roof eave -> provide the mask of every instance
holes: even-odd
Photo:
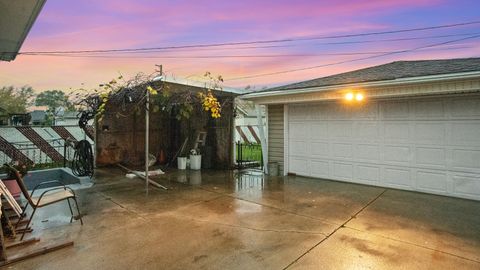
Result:
[[[341,89],[356,88],[378,87],[391,86],[406,84],[425,83],[442,81],[477,78],[480,77],[480,71],[475,71],[473,72],[469,72],[455,73],[436,75],[423,76],[403,78],[398,79],[368,82],[352,83],[318,87],[301,88],[286,90],[267,91],[255,93],[249,93],[241,96],[242,99],[254,101],[258,98],[264,98],[309,93],[316,92],[333,91]]]
[[[16,57],[27,36],[31,29],[46,1],[47,0],[36,0],[31,3],[35,5],[32,9],[32,11],[27,22],[26,23],[22,33],[21,34],[18,38],[15,43],[15,47],[13,51],[6,52],[0,53],[0,61],[13,61]],[[13,4],[15,3],[11,3],[9,4]]]

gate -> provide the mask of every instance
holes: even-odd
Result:
[[[262,149],[261,144],[253,143],[248,143],[236,142],[236,162],[238,168],[249,168],[258,167],[263,168],[263,160]]]

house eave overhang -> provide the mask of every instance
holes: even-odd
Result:
[[[15,59],[22,45],[46,1],[47,0],[24,0],[20,1],[0,0],[0,61],[11,61]]]
[[[363,92],[369,98],[412,96],[421,95],[430,95],[451,93],[480,92],[480,71],[474,72],[454,73],[448,74],[436,75],[413,77],[390,80],[335,85],[319,87],[302,88],[279,91],[269,91],[245,94],[241,96],[242,99],[249,100],[261,104],[272,104],[293,103],[314,101],[335,100],[342,99],[347,91],[358,91]]]

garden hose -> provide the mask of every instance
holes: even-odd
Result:
[[[74,175],[82,177],[83,176],[88,176],[91,178],[93,177],[94,169],[94,158],[91,144],[86,140],[82,140],[75,144],[75,151],[73,159],[71,163],[71,168]]]

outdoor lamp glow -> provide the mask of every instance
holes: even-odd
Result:
[[[350,92],[345,95],[345,99],[349,101],[353,100],[354,96],[354,94]]]
[[[355,96],[355,99],[358,101],[362,101],[364,98],[363,94],[359,93],[358,92]]]

